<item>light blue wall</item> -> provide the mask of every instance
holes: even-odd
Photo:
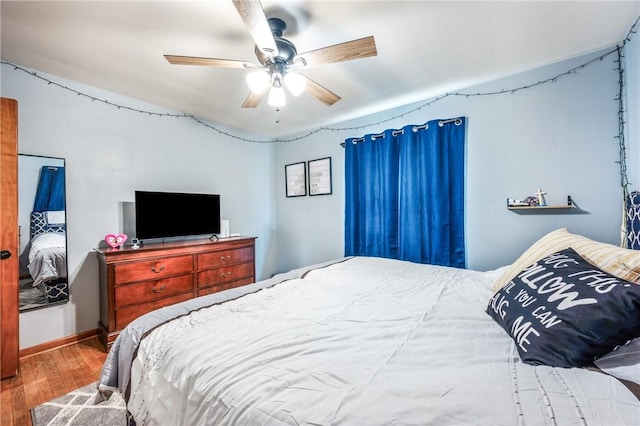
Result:
[[[99,316],[97,260],[93,250],[107,233],[123,231],[122,202],[133,202],[135,189],[215,193],[221,194],[221,215],[230,220],[231,232],[258,237],[256,252],[258,278],[268,277],[275,269],[275,198],[274,145],[247,143],[223,136],[188,119],[164,118],[119,109],[79,96],[7,66],[2,65],[1,96],[19,100],[19,153],[66,158],[68,257],[71,298],[68,304],[20,314],[20,347],[25,348],[96,328]],[[164,112],[161,108],[42,73],[38,74],[98,98],[144,110]]]
[[[626,113],[627,121],[626,125],[627,159],[627,166],[629,171],[630,191],[640,191],[640,38],[637,33],[624,47],[624,54],[623,63],[625,68],[626,98]]]
[[[357,130],[322,131],[298,141],[277,145],[277,219],[278,269],[282,270],[343,256],[344,208],[344,152],[338,145],[347,138],[442,118],[468,116],[466,159],[466,231],[467,267],[484,271],[510,263],[533,242],[545,233],[565,225],[569,230],[601,241],[618,244],[621,215],[621,192],[619,180],[617,133],[617,73],[613,71],[616,55],[611,55],[554,82],[511,93],[510,89],[532,84],[563,73],[600,55],[605,51],[540,68],[460,91],[467,94],[506,90],[504,94],[489,96],[451,96],[411,113],[419,103],[332,127],[339,128],[366,126]],[[333,158],[334,195],[322,197],[286,198],[284,194],[284,165],[326,156]],[[519,198],[533,194],[539,186],[545,191],[548,204],[562,204],[570,194],[585,214],[556,214],[519,215],[506,209],[506,197]],[[629,73],[638,74],[637,61]],[[632,141],[637,151],[638,139]]]

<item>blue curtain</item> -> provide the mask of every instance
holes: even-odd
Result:
[[[420,126],[409,125],[400,130],[388,130],[378,135],[367,135],[361,139],[350,138],[345,141],[345,255],[372,256],[400,259],[416,262],[459,267],[465,267],[464,220],[464,168],[465,118],[451,120],[434,120]]]
[[[65,210],[65,172],[64,167],[43,166],[40,172],[40,176],[35,198],[33,211],[46,211]]]

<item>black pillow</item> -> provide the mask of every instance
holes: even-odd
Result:
[[[601,270],[584,259],[572,249],[568,248],[543,258],[521,272],[491,298],[486,311],[514,340],[521,359],[527,364],[560,367],[581,367],[592,364],[595,357],[602,355],[633,338],[640,336],[640,285],[623,280]]]

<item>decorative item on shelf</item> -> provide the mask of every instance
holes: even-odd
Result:
[[[571,209],[576,208],[570,195],[567,198],[567,203],[559,205],[538,205],[539,201],[538,196],[530,196],[523,199],[517,199],[507,198],[507,208],[510,210],[516,210],[521,211],[525,210],[532,211],[541,210],[554,211],[552,210]]]
[[[538,198],[535,196],[529,196],[523,199],[514,199],[508,198],[507,201],[507,206],[510,207],[537,207],[538,205]]]
[[[538,197],[533,196],[529,196],[525,198],[526,205],[532,207],[536,207],[539,205],[539,201]]]
[[[530,205],[524,200],[526,199],[514,199],[508,198],[507,200],[507,204],[509,207],[513,207],[520,206],[520,207]]]
[[[541,188],[538,188],[536,193],[538,201],[538,206],[546,206],[546,204],[544,196],[547,193],[543,191],[542,192]]]
[[[120,248],[123,246],[126,241],[128,237],[126,234],[109,234],[105,235],[104,240],[107,244],[109,246],[113,249]]]

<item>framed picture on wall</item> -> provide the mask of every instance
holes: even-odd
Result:
[[[285,165],[286,196],[287,197],[293,197],[306,196],[307,192],[306,175],[306,162],[301,162]]]
[[[323,159],[312,160],[308,162],[309,178],[309,196],[320,195],[327,195],[332,194],[331,158],[332,157],[322,158]]]

